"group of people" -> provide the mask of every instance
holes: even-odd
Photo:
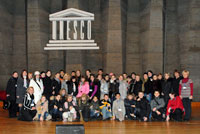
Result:
[[[167,121],[171,120],[180,121],[188,121],[191,117],[191,101],[193,98],[193,83],[189,76],[189,71],[185,70],[182,73],[182,77],[176,69],[174,72],[174,77],[170,77],[169,73],[155,75],[152,71],[145,72],[142,77],[134,72],[129,75],[125,73],[121,75],[117,78],[115,74],[112,73],[108,74],[104,74],[103,69],[99,69],[96,75],[91,73],[90,69],[86,69],[84,77],[79,70],[73,71],[69,74],[64,72],[64,70],[57,72],[53,78],[50,70],[43,72],[35,71],[34,74],[29,73],[24,69],[19,77],[17,72],[13,72],[12,77],[8,80],[6,91],[7,95],[7,99],[10,103],[9,112],[9,117],[13,118],[18,116],[18,119],[24,121],[31,121],[36,120],[41,121],[45,120],[60,121],[75,121],[106,120],[116,120],[121,121],[125,120],[156,121]]]

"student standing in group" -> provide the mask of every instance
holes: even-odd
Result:
[[[79,70],[77,70],[76,73],[77,82],[79,83],[81,80],[81,71]]]
[[[112,112],[113,110],[113,119],[116,119],[120,121],[123,121],[126,113],[125,112],[124,100],[121,99],[120,93],[116,93],[116,99],[113,103]]]
[[[152,93],[153,85],[152,81],[153,81],[152,77],[152,73],[150,70],[147,75],[147,73],[144,73],[143,76],[144,79],[143,84],[143,90],[141,91],[144,91],[144,94],[149,102],[151,101]]]
[[[89,69],[88,68],[85,72],[86,81],[89,81],[90,80],[91,70]]]
[[[52,81],[52,90],[53,90],[52,94],[56,96],[57,95],[58,95],[61,88],[61,82],[60,77],[60,73],[56,73],[55,76]]]
[[[101,92],[100,95],[101,93],[100,97],[101,101],[104,97],[104,95],[109,93],[109,75],[108,74],[106,75],[105,76],[101,81],[101,85],[100,90]]]
[[[34,77],[30,82],[29,87],[33,87],[34,89],[34,94],[35,98],[34,99],[36,105],[37,103],[41,98],[43,93],[44,88],[42,80],[40,78],[40,72],[39,71],[35,71],[34,76]]]
[[[59,78],[61,82],[62,83],[65,72],[65,71],[61,69],[59,72],[60,76]]]
[[[43,96],[44,95],[45,95],[47,100],[51,99],[50,98],[51,95],[52,97],[52,91],[53,93],[52,89],[52,85],[51,72],[49,69],[46,73],[46,77],[45,77],[43,82],[44,88]]]
[[[182,79],[182,75],[181,77],[180,74],[176,69],[174,72],[174,77],[172,81],[172,85],[173,91],[177,94],[175,95],[179,96],[179,84]]]
[[[17,97],[16,103],[18,104],[19,110],[19,114],[21,114],[21,109],[23,105],[24,96],[25,96],[27,89],[29,86],[29,82],[28,78],[27,74],[28,75],[26,70],[23,70],[21,74],[21,77],[18,78],[17,83],[16,97]]]
[[[8,80],[6,89],[6,93],[7,99],[10,103],[10,106],[8,110],[9,110],[9,117],[12,118],[17,117],[17,110],[16,95],[17,83],[18,75],[18,74],[15,70],[12,74],[12,77]]]
[[[125,80],[124,80],[122,75],[120,75],[118,79],[119,79],[118,84],[119,82],[119,89],[120,97],[123,101],[127,96],[127,91],[128,93],[127,88],[127,84]]]
[[[78,84],[76,80],[76,78],[77,77],[73,76],[71,78],[70,86],[69,84],[68,90],[68,94],[71,95],[72,95],[74,101],[76,102],[76,97],[78,93]]]
[[[134,83],[134,88],[133,92],[135,96],[138,96],[138,93],[142,91],[142,85],[143,83],[141,79],[140,80],[140,75],[136,75],[135,84]]]
[[[27,93],[25,95],[22,108],[21,114],[18,119],[24,121],[33,121],[33,119],[35,116],[37,112],[36,110],[34,98],[34,88],[32,87],[30,87],[27,89]]]
[[[182,72],[183,78],[180,82],[179,87],[179,93],[181,100],[182,98],[183,105],[185,109],[185,115],[184,119],[185,121],[189,121],[191,117],[191,102],[193,98],[193,83],[192,81],[189,77],[189,71],[185,70]]]
[[[162,92],[164,96],[164,98],[166,105],[167,105],[169,98],[169,93],[173,90],[172,87],[172,79],[170,78],[170,74],[169,73],[165,73],[164,77],[165,77],[164,81],[162,83]]]
[[[77,98],[81,97],[83,94],[89,95],[87,94],[89,94],[90,86],[89,88],[89,83],[86,81],[84,76],[82,76],[81,79],[80,83],[79,81],[78,91]]]
[[[110,85],[109,88],[109,96],[111,100],[111,105],[115,99],[115,93],[118,93],[119,91],[119,83],[117,82],[115,74],[114,74],[112,75],[111,76],[111,77],[109,85]]]
[[[98,85],[97,80],[95,78],[94,74],[91,74],[89,84],[90,88],[89,95],[90,100],[92,100],[94,96],[99,96],[97,95]]]
[[[62,90],[64,88],[68,94],[69,90],[68,92],[69,89],[68,89],[71,83],[71,76],[67,73],[65,73],[63,77],[63,81],[61,86]]]

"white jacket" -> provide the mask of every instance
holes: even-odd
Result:
[[[41,79],[39,81],[38,80],[36,84],[36,81],[33,79],[31,79],[29,86],[29,87],[33,87],[34,89],[34,100],[36,105],[37,103],[41,98],[43,93],[44,88],[43,83]]]

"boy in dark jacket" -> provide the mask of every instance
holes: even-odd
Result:
[[[136,115],[139,120],[144,121],[148,121],[149,119],[150,111],[151,111],[149,102],[146,98],[145,96],[144,98],[144,93],[140,91],[138,94],[138,98],[136,102]]]
[[[100,115],[100,111],[98,98],[95,96],[94,96],[92,101],[90,105],[90,117],[93,118],[98,118]]]
[[[136,118],[135,113],[136,102],[133,95],[132,94],[128,94],[127,98],[124,100],[125,110],[126,108],[125,112],[126,110],[126,115],[128,119],[132,120]]]

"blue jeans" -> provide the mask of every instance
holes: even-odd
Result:
[[[102,111],[103,117],[103,119],[106,119],[112,117],[111,111],[110,113],[107,109],[106,111],[106,107],[103,107]]]
[[[90,112],[90,117],[95,117],[96,118],[100,116],[100,115],[99,111],[98,113],[95,113],[95,110],[91,109]]]
[[[144,95],[149,102],[151,102],[152,94],[151,93],[147,94],[145,93]],[[148,96],[147,97],[147,95],[148,95]]]
[[[49,115],[48,112],[45,112],[45,113],[43,117],[43,118],[45,121],[48,115]],[[38,114],[38,119],[40,119],[41,115],[42,114]]]

